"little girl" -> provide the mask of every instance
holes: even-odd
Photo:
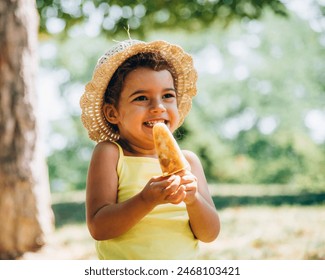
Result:
[[[164,122],[173,133],[182,124],[191,106],[191,99],[196,93],[196,83],[197,77],[192,58],[178,46],[162,41],[147,43],[135,40],[127,40],[120,43],[101,57],[96,66],[92,79],[87,85],[80,102],[82,110],[82,121],[88,132],[90,138],[98,143],[94,149],[88,172],[86,195],[86,209],[87,225],[92,236],[96,241],[96,248],[99,259],[133,260],[138,259],[196,259],[198,255],[198,241],[211,242],[218,236],[220,228],[219,218],[208,190],[208,186],[201,163],[197,156],[189,151],[182,151],[189,164],[189,169],[167,177],[162,176],[153,141],[152,128],[157,122]]]

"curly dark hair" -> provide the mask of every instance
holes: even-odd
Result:
[[[155,71],[167,70],[173,75],[172,67],[168,63],[160,54],[148,52],[149,53],[139,53],[131,57],[124,61],[118,68],[114,73],[109,83],[105,92],[104,98],[104,102],[110,104],[114,105],[116,108],[118,105],[121,91],[122,91],[125,79],[128,74],[136,68],[143,67],[151,69]],[[175,77],[173,77],[174,82],[175,84]]]

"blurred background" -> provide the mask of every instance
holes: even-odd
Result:
[[[175,134],[182,148],[192,150],[201,158],[215,203],[221,217],[222,229],[219,238],[211,244],[202,244],[202,259],[325,259],[325,51],[325,4],[324,0],[252,1],[219,0],[139,1],[36,0],[37,10],[40,17],[38,41],[39,67],[36,86],[38,107],[37,113],[40,126],[41,148],[47,161],[51,199],[51,208],[54,214],[54,229],[48,236],[46,244],[35,253],[26,252],[20,257],[27,259],[96,259],[94,246],[86,228],[84,208],[86,174],[94,143],[90,140],[80,121],[79,99],[99,57],[117,41],[128,39],[127,28],[132,38],[148,41],[164,40],[180,45],[193,56],[198,75],[198,94],[193,100],[193,107],[183,126]]]

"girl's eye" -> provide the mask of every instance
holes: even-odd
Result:
[[[147,100],[147,97],[145,96],[139,96],[135,98],[134,101],[143,101]]]
[[[171,98],[175,98],[176,97],[174,93],[167,93],[162,97],[165,99]]]

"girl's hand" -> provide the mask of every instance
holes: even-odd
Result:
[[[179,174],[181,177],[181,185],[184,186],[186,194],[185,199],[184,197],[184,202],[189,205],[190,204],[194,202],[197,198],[198,187],[196,175],[195,177],[190,171],[186,170]]]
[[[176,204],[180,203],[184,199],[186,195],[184,186],[180,186],[181,178],[177,175],[172,175],[169,177],[157,176],[150,179],[150,180],[141,192],[141,196],[144,202],[153,207],[160,204],[171,203]]]

